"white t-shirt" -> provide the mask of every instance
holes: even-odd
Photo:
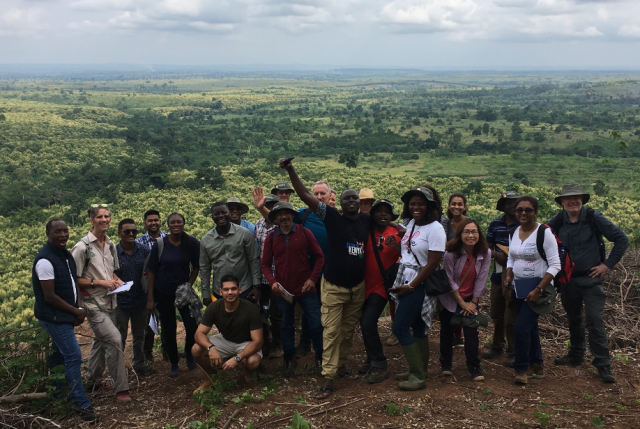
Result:
[[[40,259],[36,264],[35,269],[39,280],[54,280],[55,278],[53,265],[46,259]],[[77,294],[76,285],[70,270],[69,261],[67,260],[67,264],[73,287],[74,297],[74,302],[77,302]]]
[[[538,222],[538,227],[522,242],[519,237],[519,226],[515,231],[510,241],[507,268],[513,268],[514,279],[533,278],[543,278],[546,272],[555,277],[561,268],[556,239],[549,228],[545,229],[543,247],[547,258],[548,264],[543,260],[538,251],[536,243],[537,232],[540,225]]]
[[[407,230],[401,242],[401,262],[404,266],[419,268],[414,255],[418,258],[420,266],[424,267],[428,262],[428,252],[433,251],[444,252],[446,245],[446,234],[441,224],[436,221],[426,225],[414,226],[414,220],[411,220],[406,228]],[[413,228],[413,236],[409,236]],[[413,254],[409,252],[409,244]]]

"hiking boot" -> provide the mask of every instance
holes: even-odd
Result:
[[[131,401],[132,399],[130,395],[128,390],[123,390],[125,391],[121,391],[116,394],[116,400],[119,401]]]
[[[424,376],[425,380],[428,379],[428,368],[430,352],[428,338],[420,338],[414,339],[419,348],[422,359]],[[409,372],[404,373],[396,374],[395,379],[399,381],[404,381],[408,380],[409,376]]]
[[[612,383],[616,383],[616,379],[614,375],[613,375],[611,371],[610,366],[604,366],[602,367],[598,367],[598,373],[600,377],[603,382],[608,384]]]
[[[512,355],[508,355],[507,359],[504,362],[504,366],[508,367],[509,368],[513,368],[515,363],[515,354],[510,354]]]
[[[282,348],[272,348],[272,349],[269,354],[268,358],[271,360],[283,357],[283,352]]]
[[[94,410],[90,405],[89,407],[85,408],[79,408],[74,410],[76,414],[82,420],[86,422],[97,422],[98,418]]]
[[[315,364],[316,374],[319,376],[323,375],[322,374],[322,355],[320,354],[321,355],[316,355],[315,360]]]
[[[504,354],[504,350],[500,349],[491,348],[483,353],[482,356],[483,359],[491,360]]]
[[[134,368],[134,370],[138,376],[148,376],[156,373],[156,370],[150,366],[146,365],[136,368]]]
[[[347,380],[354,380],[359,378],[360,377],[356,374],[352,374],[354,373],[345,365],[338,368],[337,373],[338,377]]]
[[[527,372],[516,372],[514,379],[515,384],[520,385],[525,385],[528,383],[528,379]]]
[[[461,338],[454,337],[452,342],[452,346],[455,348],[460,348],[464,347],[464,340]]]
[[[357,373],[364,375],[368,373],[371,369],[372,368],[370,363],[369,362],[365,362],[365,363],[358,367]]]
[[[440,375],[443,376],[450,376],[454,375],[452,373],[451,367],[445,367],[447,366],[443,367],[442,368]]]
[[[177,364],[172,364],[168,376],[171,378],[176,378],[179,374],[180,371],[179,368]]]
[[[535,363],[530,366],[527,372],[527,377],[531,379],[532,378],[544,378],[545,376],[544,365],[541,363]]]
[[[375,384],[380,383],[389,378],[390,374],[387,368],[381,368],[371,367],[367,379],[366,379],[368,384]]]
[[[426,388],[424,366],[420,348],[417,343],[406,346],[402,346],[403,351],[409,367],[409,374],[406,381],[401,381],[397,384],[401,390],[414,391],[424,389]]]
[[[567,356],[557,357],[554,360],[554,364],[557,365],[563,365],[575,367],[579,366],[585,363],[585,361],[584,357],[580,357],[573,355],[565,355]]]
[[[294,354],[294,356],[285,358],[284,361],[284,367],[283,374],[285,378],[289,378],[290,376],[294,375],[295,369],[297,366],[297,360],[295,356]]]
[[[478,366],[473,368],[470,368],[469,371],[473,381],[475,382],[484,381],[485,379],[484,375]]]
[[[386,345],[390,346],[394,346],[398,344],[399,342],[397,338],[392,334],[387,338],[386,343]]]
[[[307,344],[308,345],[299,344],[297,348],[296,349],[296,356],[297,358],[301,358],[307,355],[311,352],[311,346]]]

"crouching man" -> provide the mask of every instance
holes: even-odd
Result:
[[[222,299],[218,300],[207,307],[195,335],[195,344],[192,349],[192,353],[197,363],[210,375],[219,370],[230,371],[238,367],[242,368],[246,381],[250,382],[262,359],[263,331],[262,321],[258,307],[248,300],[240,299],[240,290],[238,278],[231,274],[222,276],[220,291]],[[196,391],[204,390],[211,386],[211,380],[207,379]],[[208,337],[213,325],[218,329],[219,333]]]

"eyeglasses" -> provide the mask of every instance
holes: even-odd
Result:
[[[136,235],[140,232],[136,229],[126,229],[122,231],[125,235]]]
[[[479,231],[477,230],[466,230],[466,229],[462,231],[463,234],[472,235],[479,235]]]
[[[377,247],[379,251],[383,250],[383,245],[385,238],[386,237],[381,236],[380,235],[379,240]]]
[[[532,214],[535,210],[531,208],[525,208],[519,207],[515,209],[515,212],[519,214],[525,213],[528,214]]]
[[[108,204],[103,203],[99,203],[97,204],[91,204],[90,208],[107,208],[109,207]]]

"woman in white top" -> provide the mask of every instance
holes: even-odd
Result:
[[[527,384],[528,378],[535,376],[544,377],[544,369],[538,329],[538,314],[526,302],[536,302],[540,297],[541,293],[552,281],[561,268],[558,253],[557,243],[551,230],[539,224],[536,220],[538,209],[538,200],[530,196],[523,196],[516,201],[516,217],[520,224],[511,237],[510,242],[505,285],[509,285],[513,282],[512,298],[518,312],[515,328],[515,359],[514,368],[516,372],[515,379],[516,384]],[[540,254],[537,241],[538,231],[540,227],[544,228],[544,239],[542,246],[546,257],[546,261]]]
[[[396,378],[400,380],[399,387],[404,390],[416,390],[425,388],[429,355],[428,332],[431,326],[432,317],[437,304],[437,297],[426,296],[424,283],[439,265],[444,253],[446,244],[446,235],[442,226],[438,221],[441,215],[441,201],[436,190],[430,186],[419,186],[413,188],[402,196],[404,206],[401,218],[410,220],[400,246],[401,250],[401,263],[391,295],[396,304],[396,313],[392,330],[402,347],[409,366],[409,373],[398,374]],[[388,244],[392,245],[390,236]]]

